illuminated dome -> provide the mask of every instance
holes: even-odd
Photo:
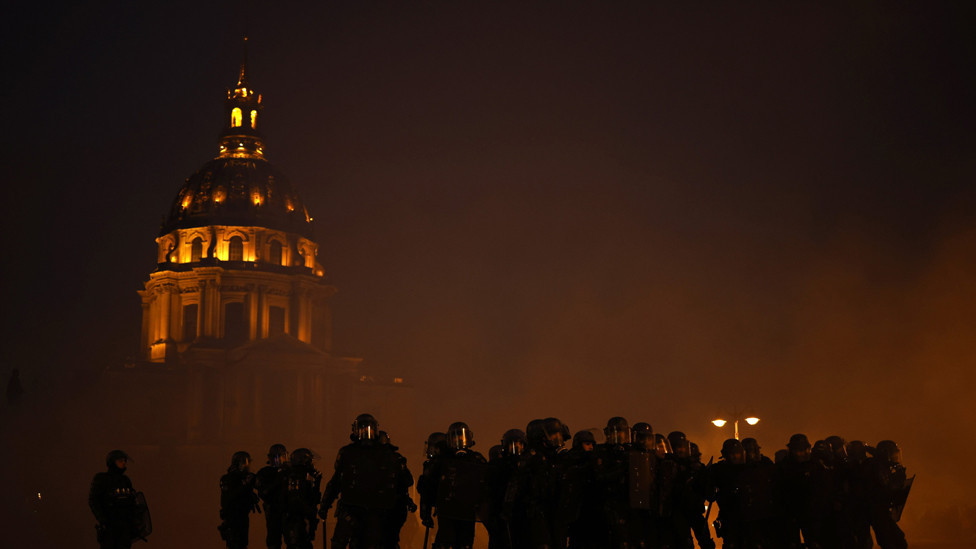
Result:
[[[157,236],[157,266],[143,290],[143,356],[150,361],[177,363],[184,354],[206,349],[232,349],[263,339],[289,336],[298,342],[328,353],[331,346],[331,314],[328,300],[336,290],[325,279],[323,266],[318,262],[318,244],[314,241],[312,221],[301,198],[285,176],[267,161],[260,129],[262,98],[248,83],[245,40],[245,59],[236,85],[226,93],[224,126],[218,142],[218,154],[187,179],[178,192]]]
[[[198,171],[188,178],[178,193],[161,230],[161,234],[167,234],[174,230],[215,225],[257,226],[299,234],[312,239],[313,228],[311,219],[301,199],[284,175],[263,158],[222,155],[204,164]]]
[[[236,86],[228,90],[225,105],[225,126],[219,138],[219,155],[190,176],[178,193],[159,234],[164,235],[175,230],[217,225],[232,226],[252,226],[289,232],[312,238],[312,220],[298,194],[283,175],[265,159],[263,139],[259,131],[258,117],[263,109],[262,96],[249,86],[245,48],[245,57]]]

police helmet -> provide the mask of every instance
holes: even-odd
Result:
[[[425,443],[425,455],[428,460],[433,458],[441,453],[446,447],[446,434],[441,432],[433,432],[428,437]]]
[[[545,433],[545,443],[554,448],[561,448],[565,442],[565,429],[563,423],[557,418],[551,417],[545,419],[543,425],[543,429]]]
[[[824,440],[828,448],[835,458],[839,459],[843,459],[847,458],[846,441],[841,436],[833,435]]]
[[[351,438],[355,441],[368,441],[376,439],[378,435],[378,424],[375,418],[370,414],[359,414],[352,424],[352,429]]]
[[[526,425],[526,437],[527,445],[530,445],[534,447],[540,446],[545,444],[546,435],[545,428],[545,420],[541,419],[533,419]]]
[[[456,451],[463,450],[472,447],[475,443],[473,433],[467,425],[463,422],[456,422],[450,425],[447,434],[447,440],[448,446]]]
[[[651,424],[644,422],[637,422],[631,429],[631,439],[634,445],[642,449],[654,450],[655,438]]]
[[[501,442],[503,455],[513,456],[517,456],[521,455],[526,445],[526,440],[525,433],[518,429],[510,429],[504,433]]]
[[[270,446],[267,456],[269,465],[281,465],[288,455],[286,448],[283,444],[277,443]]]
[[[859,463],[865,460],[867,456],[866,457],[867,448],[863,441],[859,440],[852,440],[846,444],[845,450],[851,460]]]
[[[745,450],[739,440],[733,438],[731,439],[727,439],[723,444],[721,452],[722,457],[733,463],[741,463],[745,461]]]
[[[242,451],[238,451],[233,454],[230,465],[228,468],[228,472],[237,471],[241,471],[250,464],[250,456],[248,452]]]
[[[876,446],[875,455],[888,460],[892,462],[899,463],[901,462],[901,450],[893,440],[881,440]]]
[[[654,439],[655,440],[654,447],[656,453],[662,458],[668,455],[673,453],[669,440],[662,434],[655,434]]]
[[[690,456],[690,445],[685,434],[680,431],[673,431],[668,434],[668,439],[675,454],[676,455],[682,458],[686,458]]]
[[[755,438],[751,438],[742,439],[741,443],[746,455],[747,461],[754,462],[761,460],[760,446]]]
[[[811,447],[810,443],[806,435],[802,434],[794,434],[787,443],[787,447],[791,450],[799,450],[810,449]]]
[[[312,451],[306,448],[300,448],[293,451],[290,457],[291,465],[297,467],[308,467],[312,465],[314,459],[314,455]]]
[[[608,420],[607,427],[603,430],[608,444],[618,445],[629,444],[631,441],[631,431],[628,423],[626,419],[622,417],[617,416]]]
[[[109,452],[106,456],[106,466],[111,468],[115,466],[115,462],[120,459],[123,459],[127,461],[131,458],[122,450],[115,449]]]

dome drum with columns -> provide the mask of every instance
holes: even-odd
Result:
[[[173,362],[192,347],[231,348],[253,341],[287,334],[324,352],[331,352],[331,317],[328,301],[336,289],[324,282],[324,270],[317,260],[318,246],[314,240],[313,221],[301,199],[286,177],[266,160],[258,122],[263,107],[261,95],[248,86],[246,54],[236,86],[226,94],[225,127],[219,138],[218,155],[185,180],[163,222],[157,242],[157,267],[141,292],[143,312],[142,350],[145,359],[154,362]]]

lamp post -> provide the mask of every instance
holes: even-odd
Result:
[[[734,438],[739,441],[739,421],[743,420],[750,425],[756,425],[761,419],[750,414],[746,416],[746,412],[740,412],[737,408],[733,412],[732,419],[734,426]],[[711,421],[715,426],[720,428],[726,425],[728,421],[722,418],[718,418]]]

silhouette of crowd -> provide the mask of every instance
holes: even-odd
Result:
[[[424,549],[434,529],[433,549],[473,547],[476,522],[484,524],[489,549],[695,549],[715,549],[717,540],[726,549],[870,549],[876,542],[883,549],[908,548],[898,523],[914,478],[907,478],[899,447],[888,439],[873,445],[833,436],[811,443],[804,434],[796,434],[769,459],[754,438],[725,440],[718,462],[703,463],[697,446],[681,432],[657,433],[645,421],[631,425],[622,416],[609,419],[600,444],[590,429],[574,433],[557,418],[532,420],[524,430],[508,429],[486,457],[474,449],[474,433],[461,421],[427,437],[422,473],[417,480],[418,505],[409,495],[414,479],[404,458],[371,414],[361,414],[352,424],[350,443],[339,450],[333,471],[322,489],[323,474],[314,468],[315,453],[304,447],[289,453],[281,443],[269,448],[267,464],[256,473],[250,472],[250,454],[236,451],[221,482],[220,534],[229,549],[248,547],[249,514],[264,509],[268,548],[311,549],[319,524],[335,506],[336,525],[330,539],[333,549],[397,549],[400,531],[410,513],[417,511],[425,528]],[[108,471],[94,478],[89,502],[97,520],[101,548],[121,548],[149,534],[148,511],[139,507],[140,499],[125,474],[125,453],[117,450],[107,456]]]

